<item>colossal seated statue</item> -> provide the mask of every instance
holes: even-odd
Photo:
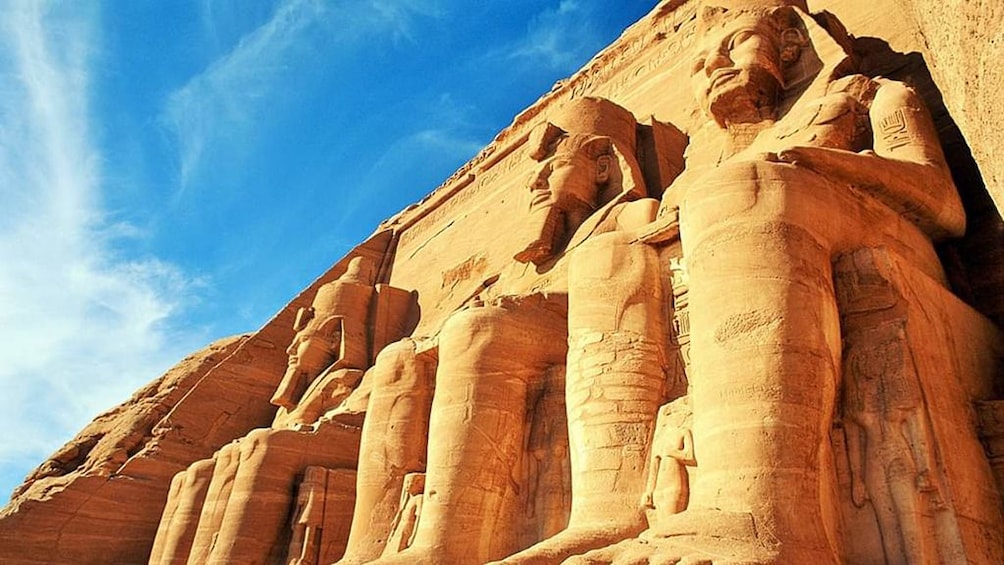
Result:
[[[696,95],[710,122],[691,134],[686,170],[666,192],[659,221],[641,231],[641,239],[653,245],[680,234],[689,277],[692,428],[699,478],[691,486],[687,510],[661,519],[640,541],[625,542],[569,561],[585,563],[685,562],[831,563],[846,559],[854,544],[843,538],[857,527],[840,518],[839,499],[851,497],[835,470],[846,455],[830,448],[840,386],[857,391],[850,398],[872,395],[871,408],[844,407],[850,444],[863,433],[875,459],[854,468],[854,500],[861,502],[861,479],[878,498],[873,500],[883,542],[875,554],[896,563],[1000,560],[1001,550],[976,523],[999,523],[999,501],[964,411],[945,409],[955,428],[942,428],[941,445],[964,445],[971,482],[954,475],[956,492],[980,493],[978,497],[957,496],[955,508],[937,519],[939,546],[916,535],[920,502],[884,508],[889,499],[930,498],[936,475],[947,480],[947,468],[930,469],[931,457],[912,457],[870,432],[874,418],[901,418],[887,426],[924,421],[916,375],[901,367],[905,377],[887,377],[889,385],[904,390],[898,401],[890,390],[882,393],[895,409],[880,407],[857,369],[842,379],[841,318],[834,288],[834,261],[863,249],[879,249],[899,268],[897,286],[923,288],[928,292],[903,292],[903,300],[946,317],[980,317],[950,296],[932,241],[962,235],[965,217],[930,118],[916,93],[901,83],[854,74],[837,27],[831,34],[806,13],[804,2],[757,1],[753,2],[708,2],[700,14],[699,51],[693,69]],[[910,346],[928,348],[930,367],[958,366],[968,351],[941,335],[941,342],[914,337]],[[971,375],[951,370],[919,377],[957,399]],[[906,436],[916,442],[931,441],[927,426]],[[871,329],[870,339],[887,342],[886,330]],[[903,360],[906,338],[889,349]],[[923,540],[925,549],[898,549]],[[913,492],[890,493],[910,483]],[[848,455],[860,461],[859,446]]]
[[[803,0],[708,0],[699,8],[692,74],[699,123],[690,128],[685,169],[655,201],[639,166],[636,119],[628,110],[601,98],[578,98],[529,132],[529,155],[537,164],[529,184],[529,217],[514,260],[567,277],[567,287],[470,299],[429,339],[405,338],[386,348],[365,345],[368,305],[348,313],[327,312],[320,295],[299,319],[288,370],[273,400],[280,407],[272,430],[258,430],[177,476],[151,562],[216,563],[275,559],[292,505],[294,477],[307,465],[356,469],[353,517],[342,563],[419,564],[680,563],[1003,562],[1000,497],[975,434],[970,401],[986,397],[992,362],[985,362],[998,330],[952,295],[933,243],[962,235],[966,219],[930,117],[916,92],[901,82],[858,74],[849,50],[852,40],[832,17],[811,17]],[[302,487],[289,560],[307,562],[317,546],[316,480]],[[350,391],[376,356],[364,378],[370,391],[361,433],[331,420],[332,402]],[[334,297],[380,295],[347,274]]]
[[[529,477],[551,462],[537,459],[529,447],[534,409],[545,394],[547,376],[566,364],[570,326],[565,293],[507,296],[457,312],[447,321],[438,336],[438,365],[429,431],[428,462],[422,512],[411,546],[399,555],[386,555],[380,562],[422,562],[481,563],[513,553],[527,544],[513,513],[520,502],[533,507],[536,502],[525,500],[540,482]],[[541,163],[529,181],[533,192],[530,220],[532,243],[515,258],[541,266],[554,259],[568,242],[588,246],[570,232],[581,226],[589,213],[606,204],[635,200],[647,192],[634,152],[637,123],[628,111],[604,99],[586,98],[576,101],[533,131],[530,137],[531,157]],[[591,434],[593,427],[621,421],[630,446],[625,447],[620,437],[599,448],[596,457],[621,457],[621,451],[630,451],[637,460],[635,472],[615,473],[620,481],[644,483],[644,447],[657,408],[664,397],[664,379],[656,376],[639,396],[634,386],[619,386],[618,381],[631,377],[621,373],[597,375],[597,386],[610,388],[609,394],[624,394],[624,412],[611,417],[597,414],[594,422],[585,414],[574,414],[569,433]],[[661,314],[651,317],[641,311],[624,317],[622,330],[619,323],[606,324],[613,311],[596,314],[592,301],[583,301],[583,319],[604,318],[581,332],[580,341],[620,340],[623,370],[630,374],[639,359],[659,375],[664,331]],[[607,270],[590,280],[590,293],[605,288],[610,297],[619,300],[621,278],[609,274],[638,260],[631,249],[623,256],[610,256]],[[346,562],[361,562],[379,557],[394,513],[384,513],[381,525],[369,525],[370,550],[355,554],[356,522]],[[549,534],[564,524],[568,510],[551,508],[553,516],[534,515],[532,520]],[[607,372],[602,360],[585,354],[580,362],[599,372]],[[639,513],[637,495],[632,491],[631,512]],[[659,286],[646,285],[644,292],[661,292]],[[568,393],[589,396],[588,389]],[[399,489],[382,495],[397,498]],[[365,443],[360,459],[369,457]],[[599,512],[601,503],[587,511]],[[375,416],[372,403],[368,418]]]
[[[400,338],[408,315],[406,302],[394,288],[374,284],[375,270],[370,260],[359,256],[349,261],[344,275],[319,287],[310,307],[298,310],[294,327],[297,332],[287,351],[289,358],[287,370],[271,401],[279,407],[272,428],[258,429],[222,448],[211,461],[195,463],[175,480],[151,555],[151,563],[220,563],[276,561],[286,554],[291,534],[287,523],[295,497],[296,483],[307,467],[354,470],[357,464],[360,432],[350,419],[342,423],[337,416],[321,418],[347,399],[369,366],[374,346],[373,334],[380,333],[383,340]],[[292,537],[297,552],[304,552],[302,535]],[[325,482],[348,486],[350,495],[354,479]],[[322,501],[338,494],[313,493],[314,498]],[[373,326],[375,319],[385,326],[379,333]],[[386,309],[398,310],[387,315]],[[311,539],[312,548],[319,540]]]

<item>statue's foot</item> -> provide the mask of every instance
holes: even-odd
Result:
[[[700,536],[682,536],[673,538],[657,539],[636,538],[624,541],[614,545],[571,557],[562,563],[568,565],[772,565],[778,562],[768,555],[764,555],[740,541]]]
[[[639,537],[568,558],[564,563],[572,565],[771,565],[779,562],[776,557],[776,552],[757,538],[752,518],[749,514],[717,511],[689,510],[673,516],[657,529],[646,530]]]
[[[605,547],[622,540],[636,536],[640,533],[639,525],[620,525],[607,523],[588,527],[571,527],[516,554],[497,562],[497,565],[548,565],[561,563],[571,556],[582,554],[593,549]]]

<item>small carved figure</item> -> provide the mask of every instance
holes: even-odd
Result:
[[[420,519],[424,497],[425,483],[425,473],[408,473],[404,479],[399,504],[399,508],[392,525],[390,538],[383,552],[386,555],[397,553],[411,546],[413,542],[418,523]]]
[[[676,514],[686,509],[689,497],[690,479],[687,467],[696,465],[692,434],[690,428],[691,414],[687,397],[682,397],[660,408],[652,443],[647,485],[642,500],[643,507],[655,510],[655,519],[662,515]]]
[[[851,475],[851,495],[854,505],[860,508],[869,503],[876,517],[887,563],[918,563],[946,562],[947,556],[939,556],[934,512],[945,509],[933,434],[929,424],[926,404],[906,333],[905,300],[896,291],[878,263],[886,258],[879,251],[864,249],[841,257],[835,264],[836,280],[844,342],[843,422]]]
[[[288,561],[288,565],[317,565],[319,556],[321,531],[324,522],[327,469],[315,466],[309,466],[304,471],[303,478],[299,484],[296,505],[293,522],[293,535],[290,545]]]

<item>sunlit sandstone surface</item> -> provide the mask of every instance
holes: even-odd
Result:
[[[995,99],[1003,87],[1004,8],[992,2],[941,3],[934,0],[674,0],[662,2],[583,68],[524,111],[492,143],[426,198],[391,218],[256,332],[212,344],[97,419],[26,478],[0,516],[0,561],[6,563],[545,564],[1004,563],[1004,379],[1000,367],[1004,313],[1004,164],[992,157],[1004,146]]]

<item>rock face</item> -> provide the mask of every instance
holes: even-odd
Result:
[[[986,93],[958,86],[952,56],[927,52],[949,44],[983,62],[997,49],[961,35],[963,14],[928,34],[937,3],[893,1],[665,1],[583,69],[528,108],[482,152],[423,201],[393,217],[257,332],[197,355],[94,424],[32,475],[0,518],[0,559],[14,563],[642,563],[1003,563],[1004,406],[1001,242],[998,167],[985,148],[970,152],[966,139],[1001,144],[1001,136],[964,107]],[[989,19],[994,9],[977,2],[965,13]]]

